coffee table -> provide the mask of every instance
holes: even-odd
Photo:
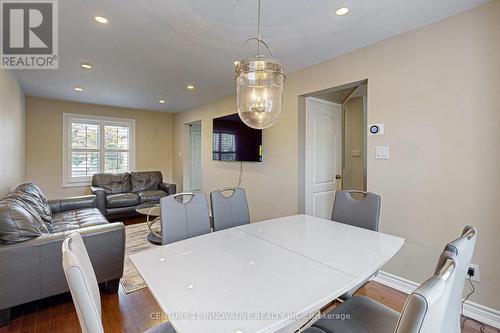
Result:
[[[160,209],[159,204],[155,203],[147,203],[140,205],[136,208],[136,212],[143,215],[147,215],[147,225],[150,231],[147,237],[148,241],[153,244],[158,245],[162,245],[161,233],[160,235],[156,229],[155,231],[154,225],[158,222],[160,222],[160,229],[161,225]]]

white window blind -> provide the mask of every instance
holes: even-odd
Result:
[[[108,172],[117,173],[133,170],[135,153],[134,148],[135,120],[68,114],[64,114],[63,163],[63,186],[87,186],[90,182],[92,175],[101,172]]]
[[[215,132],[214,130],[213,137],[213,160],[220,160],[227,161],[236,160],[236,135],[232,133],[224,132]]]

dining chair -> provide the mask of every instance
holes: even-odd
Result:
[[[164,197],[160,199],[160,208],[162,231],[162,245],[168,244],[189,238],[205,234],[210,233],[210,222],[206,197],[203,193],[197,192],[193,193],[185,192]]]
[[[324,317],[313,324],[311,328],[307,329],[302,333],[345,333],[349,332],[364,333],[432,333],[437,332],[460,333],[460,311],[466,274],[474,249],[477,236],[476,230],[472,226],[467,226],[459,238],[447,244],[439,259],[434,275],[422,284],[408,296],[401,314],[367,297],[361,296],[355,296],[347,300]],[[343,320],[338,318],[345,318],[349,314],[349,319]]]
[[[99,288],[95,273],[86,248],[80,233],[72,233],[62,242],[62,263],[64,272],[74,303],[81,328],[83,333],[104,333],[104,329],[102,323],[101,304]],[[151,333],[153,332],[160,333],[174,333],[176,332],[172,325],[168,322],[151,329],[145,332]]]
[[[249,210],[245,190],[242,188],[223,188],[210,193],[214,231],[218,231],[250,223]],[[229,195],[224,195],[229,192]]]
[[[380,195],[369,192],[354,190],[344,190],[340,191],[336,191],[335,196],[332,213],[332,221],[338,222],[374,231],[378,231],[379,227],[379,220],[381,199]],[[339,297],[344,300],[351,297],[361,287],[373,277],[368,278],[341,296]]]
[[[338,222],[375,231],[378,231],[381,200],[380,195],[369,192],[354,190],[344,190],[340,191],[336,191],[335,196],[332,213],[332,221]],[[360,196],[360,198],[354,198],[353,195]]]

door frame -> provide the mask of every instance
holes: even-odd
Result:
[[[202,150],[201,141],[202,135],[201,131],[202,131],[201,125],[202,127],[201,121],[196,121],[198,122],[191,123],[190,130],[190,137],[191,155],[190,168],[191,174],[190,191],[201,191],[201,154]],[[198,165],[199,170],[195,171],[195,164],[192,160],[196,157],[195,154],[198,154],[197,159],[199,159],[199,167]],[[195,177],[195,172],[199,172],[198,179],[199,183],[197,187],[194,186],[194,182],[193,178]],[[195,133],[198,137],[199,141],[196,145],[197,145],[198,151],[195,151],[194,146],[194,137]],[[196,132],[193,130],[195,126],[199,129],[199,132]]]
[[[362,160],[363,158],[363,191],[367,191],[367,137],[368,133],[367,110],[367,82],[358,86],[357,86],[355,90],[346,98],[342,104],[342,149],[342,188],[344,188],[344,172],[345,168],[346,152],[345,148],[346,139],[345,137],[347,133],[345,129],[346,125],[346,114],[345,105],[348,101],[354,97],[358,97],[362,98],[363,109],[362,110],[362,117],[363,149]],[[364,85],[365,92],[360,95],[357,95],[359,89],[363,87]]]
[[[191,187],[193,170],[192,169],[192,149],[191,126],[194,124],[200,124],[200,155],[202,155],[202,135],[203,129],[201,120],[197,120],[184,124],[184,143],[183,160],[183,192],[188,192],[192,191]],[[200,170],[202,162],[202,156],[200,156]],[[201,185],[201,169],[200,171],[200,187]]]
[[[304,154],[305,159],[304,176],[304,200],[304,213],[307,213],[311,209],[310,204],[308,199],[309,185],[310,180],[308,177],[311,168],[311,164],[307,157],[308,155],[308,150],[311,147],[308,147],[309,125],[309,115],[308,102],[312,101],[324,104],[331,106],[335,106],[340,108],[339,117],[339,128],[340,130],[338,135],[340,150],[338,154],[340,165],[339,171],[342,178],[343,153],[342,152],[344,144],[343,112],[343,108],[342,104],[336,103],[318,98],[310,96],[305,98],[305,134],[304,141],[305,145]],[[342,182],[341,180],[338,180],[338,186],[337,190],[341,190]],[[333,207],[333,201],[332,204]]]

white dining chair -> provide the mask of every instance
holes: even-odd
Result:
[[[434,275],[422,284],[408,296],[401,314],[367,297],[361,296],[355,296],[349,299],[329,313],[323,318],[314,323],[311,328],[306,329],[303,333],[435,333],[439,332],[454,333],[460,333],[460,310],[467,268],[470,262],[474,249],[477,236],[476,230],[468,225],[464,230],[461,237],[448,244],[439,259]],[[346,318],[349,314],[349,319],[339,319]]]
[[[248,205],[245,190],[242,188],[223,188],[210,193],[214,231],[218,231],[246,224],[250,223],[250,219]]]
[[[206,197],[203,193],[197,192],[193,193],[188,192],[184,193],[180,193],[161,198],[160,201],[160,208],[162,231],[162,245],[168,244],[189,238],[205,234],[210,233],[210,222]]]
[[[64,273],[66,277],[76,310],[80,325],[83,333],[104,333],[102,322],[101,304],[99,288],[95,273],[86,248],[80,233],[73,233],[64,240],[62,246],[62,262]],[[168,322],[151,329],[145,332],[152,333],[176,333],[175,329]]]

